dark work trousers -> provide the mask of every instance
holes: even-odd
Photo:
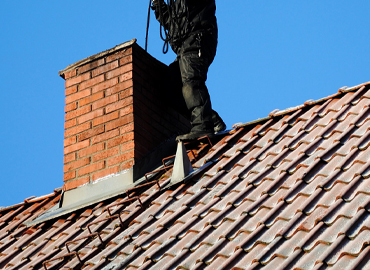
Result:
[[[199,32],[192,35],[184,42],[178,51],[176,60],[169,66],[169,73],[167,78],[169,78],[169,85],[168,94],[173,103],[174,108],[184,115],[190,120],[192,127],[192,131],[213,131],[212,113],[213,112],[209,93],[206,84],[208,70],[216,54],[217,42],[217,32],[213,35],[208,32]]]

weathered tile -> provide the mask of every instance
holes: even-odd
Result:
[[[126,262],[126,269],[162,269],[166,267],[190,269],[216,269],[220,267],[239,269],[277,269],[287,261],[292,269],[312,269],[323,263],[333,269],[349,269],[368,266],[370,230],[370,217],[368,213],[370,202],[370,146],[370,105],[369,85],[361,89],[339,93],[312,105],[312,102],[284,114],[277,114],[266,120],[239,129],[232,134],[227,134],[209,150],[195,145],[193,151],[209,151],[193,165],[197,169],[210,159],[214,164],[189,181],[167,189],[158,190],[150,187],[132,190],[131,196],[140,196],[146,208],[142,209],[136,203],[111,207],[112,214],[118,214],[127,227],[121,228],[117,216],[110,219],[106,208],[125,199],[125,195],[72,214],[65,218],[43,224],[40,228],[26,228],[22,223],[40,214],[58,202],[60,192],[41,198],[30,199],[26,202],[0,211],[0,267],[6,267],[42,268],[42,262],[67,253],[66,242],[72,251],[77,249],[83,262],[83,269],[95,269],[110,268]],[[78,258],[74,255],[60,265],[65,268],[81,267]],[[88,228],[97,233],[90,236]],[[89,240],[77,240],[83,236]]]

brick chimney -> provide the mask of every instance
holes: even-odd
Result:
[[[148,167],[146,159],[160,144],[179,133],[183,133],[189,131],[189,125],[187,121],[161,100],[161,78],[166,72],[167,66],[161,63],[149,55],[132,40],[101,53],[94,55],[69,66],[58,74],[65,79],[65,103],[64,162],[64,183],[63,190],[67,191],[91,183],[109,175],[115,174],[131,168],[136,164],[143,163]]]

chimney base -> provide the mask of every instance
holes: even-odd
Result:
[[[59,203],[34,220],[24,224],[28,227],[74,212],[78,210],[96,203],[122,195],[128,190],[133,188],[147,181],[146,180],[145,174],[149,172],[161,169],[163,166],[161,162],[163,158],[173,155],[176,150],[175,136],[162,144],[144,159],[137,163],[131,168],[118,173],[106,176],[94,182],[83,185],[71,190],[63,191]],[[157,174],[153,174],[149,176],[149,178],[153,177]],[[150,165],[151,164],[156,164],[156,166]]]

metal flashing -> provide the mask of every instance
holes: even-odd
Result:
[[[54,206],[32,221],[23,223],[28,227],[71,213],[75,211],[89,206],[93,204],[107,200],[123,194],[128,190],[140,184],[150,178],[154,177],[156,173],[151,174],[149,177],[145,177],[146,173],[153,170],[157,171],[164,166],[161,162],[163,158],[172,155],[175,151],[175,141],[173,136],[172,138],[164,142],[144,158],[135,163],[133,167],[127,170],[101,178],[95,181],[68,191],[63,191],[59,203]],[[174,162],[169,159],[168,163]]]
[[[177,184],[182,183],[186,183],[190,180],[198,175],[203,172],[204,173],[209,167],[215,163],[214,161],[209,161],[199,168],[195,170],[194,170],[188,175],[181,180],[177,181],[173,181],[171,177],[171,180],[167,186],[164,188],[168,190],[170,188],[176,185]]]
[[[176,155],[171,179],[171,183],[174,183],[182,181],[188,175],[193,172],[193,168],[189,158],[187,154],[187,152],[183,142],[180,141],[179,143],[178,141]]]
[[[30,222],[24,223],[28,227],[53,219],[62,216],[104,200],[121,195],[127,190],[146,179],[140,179],[134,183],[133,178],[133,168],[130,169],[95,182],[64,192],[63,190],[59,203],[57,204],[37,218]]]

